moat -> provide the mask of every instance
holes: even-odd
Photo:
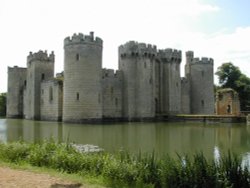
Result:
[[[98,146],[109,152],[114,152],[122,149],[134,153],[139,151],[144,152],[154,152],[159,155],[169,154],[176,157],[176,153],[185,154],[190,154],[201,151],[209,158],[213,157],[217,157],[221,154],[226,153],[230,150],[239,155],[243,156],[248,159],[250,158],[250,126],[243,123],[225,123],[207,124],[195,122],[196,123],[185,123],[181,122],[175,123],[126,123],[114,124],[92,125],[69,124],[54,122],[5,119],[0,119],[0,140],[6,142],[21,140],[32,142],[50,138],[53,137],[56,141],[71,142],[79,144],[89,144]]]

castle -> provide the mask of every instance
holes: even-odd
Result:
[[[12,118],[20,118],[40,120],[50,120],[81,123],[95,121],[101,121],[105,119],[118,119],[130,121],[149,119],[178,114],[214,114],[213,63],[213,59],[207,58],[194,58],[194,53],[191,51],[186,52],[185,77],[181,78],[180,73],[180,64],[182,60],[182,52],[174,49],[165,49],[159,50],[156,46],[148,44],[131,41],[119,46],[119,66],[118,70],[106,69],[102,68],[102,57],[103,43],[102,39],[98,37],[94,37],[94,33],[91,31],[89,35],[77,34],[64,39],[64,71],[54,77],[54,68],[55,56],[53,52],[49,54],[45,51],[40,51],[36,53],[30,52],[27,58],[27,68],[13,67],[8,67],[7,117]]]

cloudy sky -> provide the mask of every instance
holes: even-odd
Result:
[[[0,84],[0,92],[5,92],[7,89],[7,66],[11,67],[16,65],[22,67],[26,67],[26,57],[30,51],[35,52],[42,50],[55,51],[56,57],[55,70],[60,73],[63,69],[63,39],[75,33],[80,33],[87,34],[92,31],[104,40],[103,63],[103,67],[117,69],[118,63],[118,56],[117,51],[118,46],[128,41],[133,40],[157,45],[158,49],[169,48],[175,48],[183,51],[183,56],[182,67],[184,66],[185,60],[184,53],[188,50],[194,50],[196,58],[204,56],[214,58],[215,62],[215,70],[224,62],[231,62],[240,67],[241,71],[250,77],[250,14],[249,10],[250,4],[250,0],[140,0],[0,0],[0,73],[1,77]]]

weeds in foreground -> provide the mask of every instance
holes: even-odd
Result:
[[[207,160],[202,153],[198,153],[191,157],[187,156],[180,156],[176,159],[166,156],[159,159],[155,158],[154,153],[150,154],[144,154],[132,155],[127,152],[119,152],[115,154],[110,154],[105,152],[95,153],[80,153],[73,148],[70,144],[60,143],[59,144],[52,140],[39,143],[31,143],[17,142],[5,144],[0,142],[0,160],[12,163],[26,163],[34,166],[51,168],[68,173],[74,173],[93,176],[102,176],[111,187],[155,187],[159,188],[164,187],[183,187],[187,188],[192,187],[202,188],[211,187],[250,187],[250,174],[247,167],[242,167],[240,159],[229,152],[218,161]]]

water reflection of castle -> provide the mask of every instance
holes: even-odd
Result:
[[[187,124],[183,125],[176,123],[174,125],[159,123],[148,123],[142,124],[138,123],[118,125],[97,125],[93,126],[85,125],[75,125],[63,124],[55,122],[41,122],[21,120],[14,120],[10,119],[6,121],[6,137],[7,141],[13,141],[21,139],[25,141],[33,142],[39,140],[48,139],[52,137],[57,141],[71,141],[82,144],[91,144],[96,145],[108,151],[116,151],[120,149],[125,149],[134,152],[142,151],[143,152],[150,152],[154,151],[158,154],[169,153],[167,154],[174,155],[177,153],[193,153],[201,150],[207,156],[213,156],[214,148],[216,147],[225,152],[229,149],[237,153],[242,153],[249,152],[250,144],[250,129],[244,125],[232,126],[218,126],[195,124]]]

